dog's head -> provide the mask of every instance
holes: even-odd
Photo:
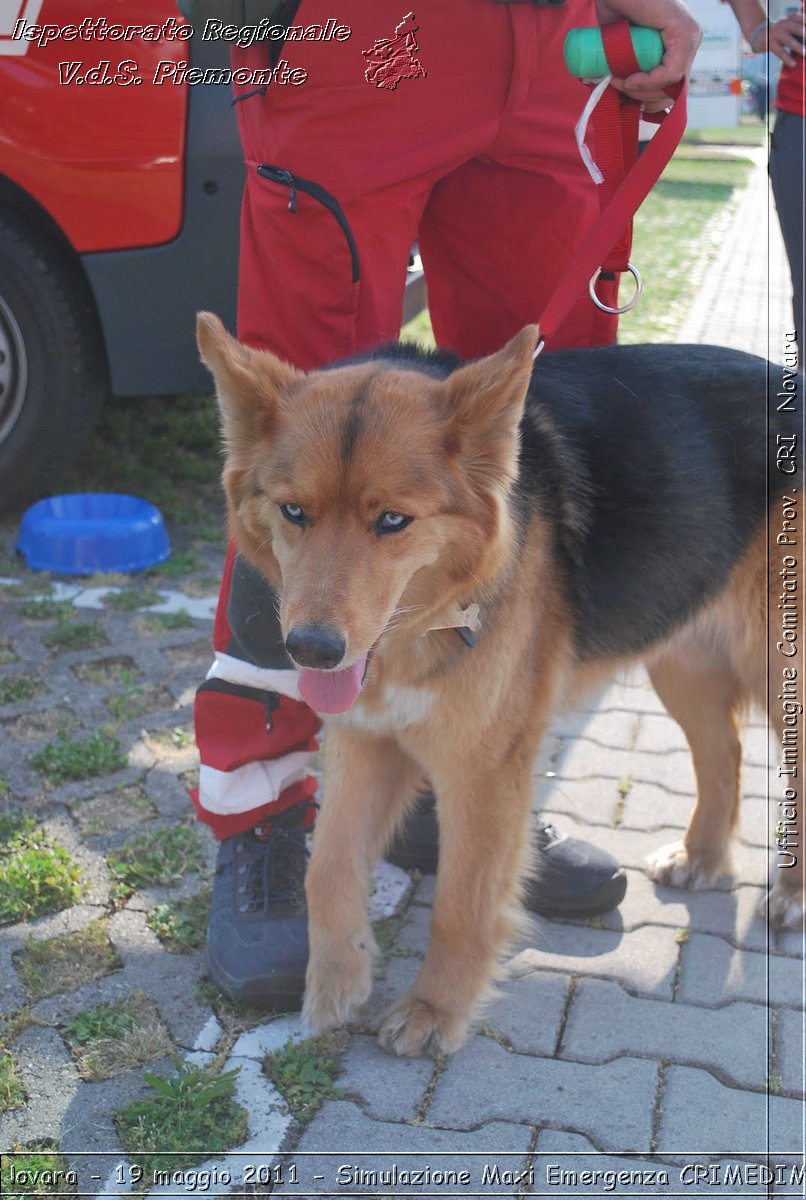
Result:
[[[201,313],[196,327],[201,356],[215,377],[226,455],[223,477],[231,532],[239,549],[267,578],[279,595],[281,624],[289,654],[302,669],[301,692],[319,711],[341,711],[353,704],[361,689],[370,652],[399,627],[428,628],[428,616],[469,595],[498,571],[507,549],[510,520],[507,499],[517,467],[518,426],[529,381],[537,330],[528,326],[496,354],[461,368],[443,380],[404,362],[377,360],[305,374],[270,354],[238,344],[212,314]]]

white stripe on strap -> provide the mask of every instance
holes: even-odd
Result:
[[[604,176],[595,161],[585,140],[589,121],[594,110],[612,79],[612,75],[608,74],[599,81],[593,89],[582,112],[575,126],[575,134],[578,150],[585,166],[594,183],[598,185],[604,181]]]
[[[274,669],[262,668],[227,654],[216,652],[214,661],[207,675],[207,679],[219,679],[235,684],[266,691],[275,692],[292,699],[302,701],[298,686],[299,672],[293,669]]]
[[[294,752],[281,758],[250,763],[226,773],[204,764],[200,767],[199,800],[201,807],[212,814],[230,815],[248,812],[277,799],[286,788],[304,779],[308,773],[314,756],[312,752]]]

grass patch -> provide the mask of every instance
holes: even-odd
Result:
[[[28,619],[38,621],[53,619],[65,620],[73,611],[73,607],[69,601],[57,601],[50,598],[28,599],[18,606],[18,611],[21,616]]]
[[[14,923],[61,910],[75,904],[81,892],[81,872],[67,851],[62,847],[51,843],[44,831],[23,830],[10,837],[0,850],[0,924]]]
[[[76,804],[71,812],[77,821],[82,834],[90,837],[102,835],[114,831],[128,829],[134,826],[140,826],[155,816],[155,810],[139,784],[122,786],[113,791],[92,797]]]
[[[147,923],[166,949],[172,953],[188,953],[204,946],[209,918],[211,898],[211,890],[205,889],[196,895],[187,899],[158,905],[148,914]]]
[[[204,865],[201,842],[195,828],[180,825],[166,828],[128,840],[120,849],[109,855],[108,865],[115,882],[111,893],[115,902],[121,903],[137,890],[148,886],[173,884],[189,873],[200,871]]]
[[[119,591],[105,593],[101,598],[105,606],[113,611],[124,612],[131,611],[152,606],[161,602],[163,598],[159,593],[147,588],[130,588]]]
[[[171,578],[195,571],[200,567],[201,561],[196,551],[192,549],[171,552],[171,556],[163,563],[153,568],[150,573],[159,577],[166,577]],[[199,530],[194,533],[199,537]]]
[[[16,1200],[39,1200],[43,1196],[75,1196],[76,1184],[70,1181],[74,1178],[64,1157],[55,1150],[50,1142],[34,1142],[26,1146],[15,1145],[11,1151],[3,1154],[0,1176],[0,1189],[4,1197],[12,1197]],[[20,1178],[22,1172],[30,1173],[37,1182],[21,1183]],[[18,1181],[12,1182],[12,1166]]]
[[[77,621],[64,618],[58,620],[55,626],[44,634],[43,639],[46,644],[57,650],[79,650],[88,649],[104,643],[107,639],[102,627],[98,621]]]
[[[147,713],[154,706],[154,698],[159,689],[129,685],[124,687],[121,692],[107,697],[106,703],[110,713],[116,722],[124,722]]]
[[[150,740],[157,745],[166,747],[175,750],[182,750],[194,744],[194,732],[192,726],[177,726],[150,735]]]
[[[29,833],[33,831],[36,823],[34,819],[20,812],[13,811],[0,815],[0,853],[2,853],[5,845],[18,835],[24,833]]]
[[[10,572],[0,570],[0,574],[4,575],[9,574],[17,576],[7,584],[0,584],[0,595],[15,600],[28,597],[34,597],[52,594],[53,586],[46,573],[35,571],[25,574],[26,568],[20,557],[15,568]]]
[[[347,1045],[347,1033],[341,1031],[298,1042],[289,1042],[280,1050],[268,1055],[264,1061],[264,1071],[283,1096],[294,1117],[302,1123],[308,1123],[326,1099],[338,1098],[344,1093],[334,1085],[341,1068],[340,1057]]]
[[[39,941],[29,940],[25,948],[14,957],[21,978],[31,1000],[35,1001],[62,991],[72,991],[120,968],[121,964],[109,941],[104,920],[95,920],[79,931]]]
[[[111,1004],[103,1004],[92,1010],[82,1011],[62,1026],[62,1030],[70,1046],[80,1075],[87,1080],[94,1081],[103,1080],[171,1053],[173,1046],[169,1035],[153,1003],[141,993],[135,993],[127,998]]]
[[[10,1052],[0,1047],[0,1112],[9,1111],[23,1106],[26,1100],[26,1093],[18,1072],[16,1063]]]
[[[140,672],[132,658],[121,656],[76,664],[73,668],[74,673],[81,681],[95,685],[117,685],[121,679],[135,679]]]
[[[69,1041],[75,1046],[83,1046],[102,1039],[121,1041],[131,1030],[134,1024],[134,1016],[120,1004],[103,1004],[93,1010],[81,1011],[73,1018],[65,1023],[62,1028]]]
[[[137,680],[141,677],[142,673],[141,669],[135,664],[126,663],[121,665],[117,675],[116,683],[125,690],[133,688],[136,684]]]
[[[0,665],[7,665],[18,661],[18,656],[12,648],[10,638],[8,637],[2,637],[0,640]]]
[[[0,679],[0,706],[21,703],[31,699],[42,690],[42,685],[38,680],[24,677],[6,678]]]
[[[207,543],[224,547],[227,542],[227,536],[223,524],[215,524],[203,525],[195,526],[194,535],[197,540],[203,543]]]
[[[148,1175],[157,1170],[175,1171],[216,1156],[242,1143],[248,1135],[247,1112],[233,1100],[237,1070],[218,1075],[213,1069],[181,1064],[175,1059],[175,1073],[169,1076],[143,1075],[153,1094],[118,1111],[114,1116],[122,1145],[131,1163],[142,1168]]]
[[[220,472],[220,443],[216,405],[210,395],[184,395],[169,397],[151,396],[128,400],[112,399],[104,406],[94,438],[59,485],[64,490],[106,490],[144,496],[157,505],[171,525],[191,525],[199,518],[209,525],[222,510],[218,479]]]
[[[119,742],[102,731],[97,732],[82,739],[75,739],[63,732],[59,733],[56,740],[31,757],[30,762],[50,784],[57,785],[66,782],[86,779],[120,770],[127,765],[127,760],[121,749]]]
[[[186,609],[180,609],[177,613],[161,613],[147,614],[142,621],[148,631],[159,634],[192,628],[193,620]]]
[[[683,137],[684,144],[703,145],[738,146],[764,146],[767,135],[767,129],[765,124],[759,121],[751,124],[743,124],[737,127],[708,127],[696,129],[687,129]]]

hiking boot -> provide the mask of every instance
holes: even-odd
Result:
[[[211,978],[228,995],[247,1004],[279,1011],[297,1011],[301,1005],[308,955],[307,911],[303,884],[307,862],[306,835],[310,826],[311,802],[293,807],[259,829],[224,839],[219,846],[207,940],[208,966]]]
[[[558,834],[553,826],[536,817],[533,827],[533,844],[537,869],[526,878],[523,903],[532,911],[544,916],[587,916],[603,914],[618,906],[625,895],[628,880],[617,861],[609,854],[584,841]],[[405,869],[416,869],[426,874],[436,873],[438,858],[438,828],[433,795],[421,795],[417,806],[393,841],[386,855],[387,860]]]

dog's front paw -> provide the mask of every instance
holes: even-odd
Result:
[[[312,951],[306,975],[306,984],[302,1015],[302,1022],[314,1033],[322,1033],[348,1023],[369,997],[372,989],[372,960],[374,952],[374,943],[370,934],[356,942],[346,943],[338,953],[332,946],[325,953]]]
[[[730,874],[730,859],[725,853],[713,854],[691,855],[682,841],[669,844],[661,848],[648,857],[650,876],[656,883],[695,890],[710,887],[718,877]]]
[[[400,1056],[412,1056],[446,1054],[456,1051],[466,1040],[468,1021],[449,1012],[440,1012],[427,1002],[417,998],[413,993],[409,993],[388,1010],[382,1019],[378,1034],[378,1040],[385,1049]]]
[[[784,885],[779,879],[761,903],[761,914],[767,917],[772,926],[781,929],[788,929],[799,930],[803,927],[804,915],[804,895],[802,889]]]

